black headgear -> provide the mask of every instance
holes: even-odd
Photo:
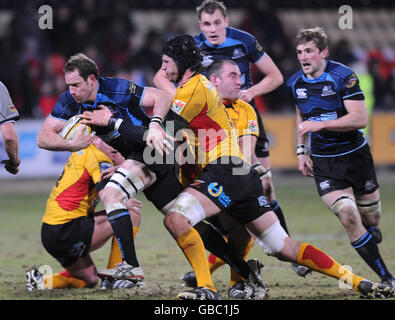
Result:
[[[195,40],[192,36],[186,34],[176,35],[176,36],[165,43],[163,47],[163,54],[167,55],[173,59],[178,67],[179,75],[177,82],[180,81],[186,70],[190,68],[193,71],[201,72],[203,58],[200,53],[200,50]]]

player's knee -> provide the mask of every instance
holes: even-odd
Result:
[[[381,201],[379,195],[374,199],[368,200],[359,200],[356,204],[359,212],[365,219],[370,220],[376,220],[378,221],[381,216],[382,209],[381,208]]]
[[[289,237],[281,226],[279,221],[277,221],[263,232],[259,237],[257,237],[259,245],[263,248],[264,252],[268,255],[276,255],[281,252],[285,245],[285,238]]]
[[[191,194],[186,192],[182,192],[176,199],[168,211],[169,213],[166,215],[165,222],[169,215],[172,217],[174,213],[176,213],[186,218],[189,222],[192,227],[205,218],[205,211],[201,203]]]
[[[100,281],[100,279],[94,274],[89,274],[85,276],[84,279],[81,279],[86,283],[85,287],[90,288],[94,288]]]
[[[113,175],[109,181],[106,185],[104,189],[110,198],[108,200],[112,201],[120,195],[122,197],[122,201],[125,202],[131,198],[139,192],[144,189],[145,185],[143,180],[132,172],[123,168],[119,168]]]
[[[356,203],[355,205],[355,200],[348,195],[344,194],[346,195],[341,195],[334,201],[330,207],[330,209],[334,214],[340,218],[343,216],[354,215],[357,210]]]

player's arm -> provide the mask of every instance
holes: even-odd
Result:
[[[37,144],[40,148],[53,151],[69,151],[74,152],[88,147],[93,141],[91,136],[87,136],[82,133],[83,130],[74,137],[74,139],[68,140],[64,139],[58,134],[62,129],[66,122],[58,119],[53,118],[48,116],[45,120],[38,134],[37,139]]]
[[[301,111],[296,106],[296,127],[298,131],[297,140],[296,153],[298,161],[298,170],[306,176],[313,176],[312,172],[313,168],[313,164],[310,157],[308,153],[308,148],[307,148],[309,136],[307,132],[302,134],[299,131],[300,125],[304,122]]]
[[[309,121],[304,121],[299,124],[298,129],[299,134],[302,135],[308,132],[316,132],[322,130],[327,130],[339,132],[346,132],[355,130],[365,128],[368,122],[368,115],[366,107],[364,100],[344,100],[344,105],[347,111],[347,114],[337,119],[330,120],[326,121],[315,122]]]
[[[261,73],[266,76],[259,82],[248,89],[242,90],[240,98],[245,101],[250,102],[254,97],[268,93],[274,90],[280,86],[284,82],[283,77],[280,71],[276,65],[267,53],[255,63],[255,65]]]
[[[153,79],[153,82],[157,88],[161,89],[165,91],[173,97],[174,97],[176,92],[176,88],[172,82],[169,79],[164,71],[165,70],[160,69],[156,74]]]
[[[8,122],[1,124],[0,128],[2,136],[4,149],[7,154],[9,159],[1,161],[5,165],[5,169],[10,173],[15,174],[19,171],[20,159],[18,155],[18,138],[14,128],[14,122]]]
[[[247,135],[243,135],[239,137],[238,142],[241,151],[244,156],[250,164],[255,164],[258,160],[258,159],[255,154],[255,148],[257,140],[257,136],[249,134]]]

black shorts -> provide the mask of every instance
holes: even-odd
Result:
[[[320,157],[312,156],[313,166],[313,172],[318,192],[320,196],[336,190],[340,190],[352,187],[354,194],[358,195],[369,194],[375,191],[379,187],[375,171],[374,162],[368,144],[351,153],[345,155],[334,157]]]
[[[83,216],[66,223],[58,225],[52,225],[44,223],[42,224],[41,235],[42,244],[49,254],[53,256],[63,267],[67,267],[73,264],[81,257],[88,255],[90,248],[95,224],[93,216]]]
[[[256,113],[258,122],[259,132],[259,137],[258,135],[255,151],[256,156],[259,158],[264,158],[269,157],[270,154],[269,149],[269,141],[267,137],[261,117],[253,101],[249,102],[253,107]]]
[[[236,220],[243,225],[256,219],[265,213],[272,210],[263,193],[262,185],[258,173],[247,164],[243,162],[238,158],[234,161],[229,160],[229,158],[220,158],[217,164],[210,163],[204,168],[202,174],[189,186],[210,198],[222,211],[226,211]]]
[[[143,191],[147,199],[148,200],[153,203],[156,208],[160,210],[166,205],[176,198],[183,189],[183,187],[176,176],[171,170],[165,174],[163,174],[159,177],[157,177],[157,181],[152,185]]]

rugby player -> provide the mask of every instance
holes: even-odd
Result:
[[[285,216],[277,199],[272,179],[269,144],[262,120],[256,107],[254,102],[254,98],[268,93],[273,91],[283,83],[283,78],[280,71],[271,58],[254,36],[244,31],[235,28],[229,27],[229,19],[226,6],[222,2],[214,0],[205,0],[196,9],[200,29],[202,32],[194,37],[204,57],[203,63],[204,69],[202,73],[207,76],[206,70],[215,60],[232,60],[238,64],[241,74],[241,84],[240,99],[244,100],[252,105],[257,115],[259,134],[257,138],[255,153],[257,156],[253,163],[260,171],[265,195],[277,216],[284,230],[288,233]],[[174,85],[171,83],[163,70],[159,70],[154,79],[155,86],[173,93],[175,93]],[[253,84],[250,63],[254,64],[259,72],[265,76],[259,83]],[[309,270],[295,264],[291,266],[297,274],[304,277],[309,273]],[[213,255],[211,260],[216,260]]]
[[[26,285],[28,290],[72,287],[76,288],[85,287],[94,287],[99,281],[95,265],[90,255],[91,252],[101,247],[113,235],[113,231],[104,211],[95,212],[95,207],[102,196],[105,183],[101,178],[101,173],[109,167],[120,165],[124,160],[121,154],[98,138],[94,136],[93,143],[88,148],[72,153],[50,194],[42,221],[41,237],[43,245],[49,254],[55,258],[66,270],[49,276],[43,279],[37,269],[33,268],[26,273],[27,279]],[[131,218],[134,222],[133,231],[134,235],[137,233],[141,214],[139,210],[141,203],[134,199],[128,201],[127,205]],[[108,265],[110,269],[122,261],[120,249],[118,243],[113,239]],[[107,283],[103,288],[124,287],[130,287],[134,284],[130,281],[123,280],[116,283]]]
[[[289,237],[280,224],[278,219],[264,196],[261,181],[258,174],[245,160],[240,150],[236,139],[232,139],[232,126],[226,113],[225,108],[213,85],[200,73],[202,57],[194,38],[188,35],[179,35],[165,42],[162,59],[162,69],[170,80],[178,85],[171,108],[178,118],[186,122],[195,134],[197,141],[196,158],[203,170],[194,182],[182,191],[167,211],[164,221],[166,227],[174,238],[195,272],[198,287],[180,293],[177,297],[181,299],[221,299],[212,281],[205,253],[205,249],[199,234],[193,227],[201,220],[225,211],[242,224],[263,243],[265,252],[282,260],[297,263],[329,276],[339,279],[349,279],[353,289],[365,295],[376,296],[391,296],[395,291],[386,285],[373,283],[352,273],[322,251],[310,244],[297,242]],[[169,111],[169,107],[162,109],[156,106],[148,131],[147,143],[163,151],[166,149],[166,134],[161,126],[161,122]]]
[[[382,214],[379,188],[372,155],[368,144],[361,131],[367,124],[368,116],[363,93],[360,88],[357,76],[353,70],[344,65],[329,59],[327,36],[322,28],[301,29],[296,38],[296,51],[301,70],[292,76],[287,82],[291,96],[296,105],[297,116],[296,121],[298,136],[296,149],[299,169],[305,176],[314,176],[318,193],[324,203],[338,218],[346,230],[352,246],[373,271],[378,275],[383,283],[395,287],[395,281],[381,257],[377,244],[381,242],[382,236],[378,225]]]

